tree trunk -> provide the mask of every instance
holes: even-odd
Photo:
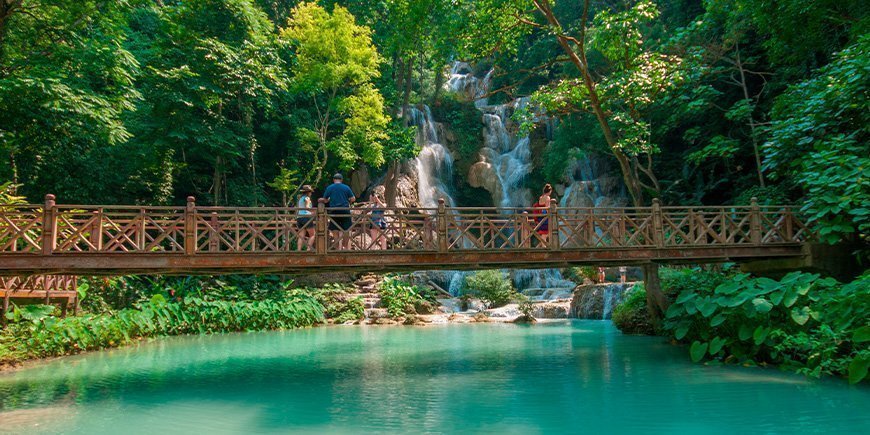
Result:
[[[221,158],[219,155],[215,160],[214,170],[213,177],[213,205],[217,206],[220,205],[221,191],[222,172],[221,165]]]
[[[602,131],[604,137],[618,163],[634,206],[639,207],[644,206],[643,193],[641,182],[632,167],[628,156],[619,148],[617,139],[609,124],[608,115],[603,108],[597,92],[595,82],[589,69],[585,53],[585,45],[586,27],[588,19],[590,0],[585,0],[583,8],[581,34],[578,38],[572,38],[566,35],[560,23],[553,12],[549,0],[534,0],[534,4],[538,10],[545,18],[554,31],[557,41],[570,60],[580,71],[584,86],[588,93],[589,103]],[[655,324],[660,323],[663,314],[667,308],[668,302],[661,289],[658,278],[658,266],[645,266],[645,280],[649,283],[646,287],[648,305],[651,318]],[[577,51],[573,50],[572,43],[578,47]]]
[[[403,112],[406,107],[408,107],[410,100],[410,95],[412,88],[413,59],[413,57],[409,57],[405,64],[404,63],[405,70],[403,102],[402,103]]]
[[[399,174],[399,161],[391,161],[384,181],[385,189],[385,200],[388,207],[396,207],[397,191],[397,185]]]
[[[536,6],[553,28],[558,29],[555,33],[557,41],[574,65],[579,69],[584,85],[588,92],[590,105],[603,133],[605,139],[614,156],[618,162],[627,188],[635,206],[643,206],[643,195],[640,182],[632,169],[628,156],[618,147],[618,143],[608,121],[608,116],[602,107],[592,76],[587,66],[583,36],[578,39],[570,39],[565,35],[559,22],[553,13],[548,0],[535,0]],[[585,25],[589,7],[589,0],[585,0],[582,35],[585,35]],[[579,51],[575,51],[572,47],[571,43],[578,44]]]
[[[762,169],[762,164],[756,132],[756,124],[750,112],[749,117],[748,124],[750,128],[750,134],[753,147],[758,179],[760,187],[765,187],[765,181]],[[735,65],[739,72],[740,76],[740,83],[745,100],[749,103],[753,102],[748,91],[748,86],[746,82],[745,72],[739,50],[739,44],[736,50],[736,60]]]
[[[655,329],[658,330],[661,326],[661,322],[669,305],[668,301],[661,289],[659,273],[659,265],[651,263],[643,266],[644,284],[647,297],[647,308],[650,319]]]

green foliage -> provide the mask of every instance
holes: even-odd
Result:
[[[382,304],[386,307],[389,316],[394,317],[402,317],[412,314],[430,311],[432,306],[438,303],[435,294],[424,287],[413,285],[395,276],[386,276],[382,282],[379,289]]]
[[[432,113],[434,118],[449,125],[456,138],[456,142],[448,142],[454,152],[456,152],[458,161],[475,160],[483,139],[482,134],[481,112],[471,102],[463,101],[450,93],[441,97],[432,108]]]
[[[870,112],[867,99],[868,89],[867,73],[870,69],[870,36],[864,36],[854,45],[837,54],[833,62],[820,70],[813,78],[792,86],[778,99],[773,111],[770,139],[765,145],[766,165],[777,174],[791,179],[804,190],[806,199],[803,211],[814,223],[822,241],[834,242],[855,234],[868,241],[870,237],[870,155],[867,151],[867,144],[870,139]]]
[[[518,294],[514,297],[518,304],[518,310],[525,319],[534,319],[532,314],[534,310],[534,305],[529,297],[521,294]]]
[[[646,293],[642,283],[637,283],[630,289],[624,297],[623,301],[613,308],[612,315],[612,320],[615,326],[621,331],[626,334],[651,335],[657,333],[650,322],[647,308]]]
[[[585,280],[596,282],[598,278],[598,271],[596,267],[592,266],[580,266],[578,267],[573,267],[566,269],[563,275],[566,279],[582,284]]]
[[[123,309],[117,312],[61,318],[52,316],[55,307],[37,305],[15,308],[10,315],[12,323],[0,333],[0,349],[4,349],[7,357],[24,357],[31,358],[67,355],[81,352],[125,345],[139,338],[186,334],[199,334],[295,328],[307,326],[323,321],[323,308],[314,298],[302,293],[295,293],[284,301],[267,300],[244,302],[217,301],[194,297],[187,297],[178,302],[169,302],[159,294],[131,309]]]
[[[480,299],[485,302],[488,308],[496,308],[508,304],[517,297],[517,293],[509,276],[504,272],[500,270],[482,270],[470,275],[466,277],[465,282],[467,288],[466,292]]]
[[[338,284],[331,284],[318,289],[305,289],[304,291],[314,295],[315,299],[324,307],[324,314],[326,318],[333,319],[335,323],[342,323],[360,320],[365,317],[365,308],[361,298],[352,295],[352,289],[348,287]]]
[[[676,340],[691,343],[690,352],[693,360],[713,359],[729,362],[775,364],[815,377],[825,374],[847,375],[852,383],[860,382],[866,375],[866,362],[870,356],[866,335],[870,313],[870,273],[848,284],[841,284],[830,278],[821,278],[817,275],[795,272],[778,281],[767,278],[753,278],[743,273],[726,279],[711,289],[712,281],[701,283],[693,288],[683,288],[669,309],[664,327]]]

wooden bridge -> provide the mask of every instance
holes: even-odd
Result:
[[[396,271],[400,270],[563,267],[570,265],[624,265],[658,263],[702,263],[802,256],[801,248],[810,231],[788,206],[761,206],[753,199],[751,206],[703,207],[664,207],[655,201],[651,207],[603,208],[558,207],[555,202],[545,209],[447,208],[443,201],[433,209],[386,208],[383,229],[374,224],[371,208],[332,210],[319,203],[307,220],[299,220],[299,208],[201,207],[190,197],[185,207],[65,205],[56,204],[54,196],[47,194],[45,204],[0,206],[0,275],[63,274],[79,275],[147,273],[182,274],[245,273],[312,273],[337,270]],[[348,212],[350,225],[345,229],[336,229]],[[307,250],[306,236],[313,235],[313,249]]]

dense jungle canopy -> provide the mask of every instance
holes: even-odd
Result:
[[[818,223],[823,239],[866,238],[870,230],[870,174],[868,86],[870,39],[866,4],[858,0],[639,0],[376,0],[300,2],[285,0],[0,0],[0,176],[7,194],[39,203],[45,193],[55,193],[63,203],[180,204],[188,194],[204,205],[282,205],[303,184],[322,185],[333,171],[368,172],[373,180],[418,152],[404,107],[427,103],[457,132],[459,145],[480,141],[479,115],[468,115],[474,104],[443,92],[449,63],[462,59],[482,74],[493,70],[492,101],[529,96],[534,111],[559,120],[552,140],[538,154],[530,185],[561,178],[570,156],[597,154],[611,159],[635,205],[660,197],[665,204],[741,204],[754,196],[767,203],[797,202]],[[529,129],[539,117],[526,116]]]

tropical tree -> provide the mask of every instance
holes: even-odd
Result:
[[[310,164],[300,184],[320,181],[331,157],[337,159],[339,169],[351,169],[359,162],[378,167],[385,163],[384,146],[389,139],[388,130],[390,118],[385,112],[383,97],[373,83],[379,72],[380,57],[371,40],[371,30],[356,23],[354,17],[343,7],[335,6],[331,14],[318,4],[306,2],[295,7],[286,27],[281,30],[281,37],[293,48],[296,58],[291,78],[293,91],[299,93],[303,100],[308,100],[306,107],[310,121],[297,129],[297,138],[304,155],[309,156]]]

